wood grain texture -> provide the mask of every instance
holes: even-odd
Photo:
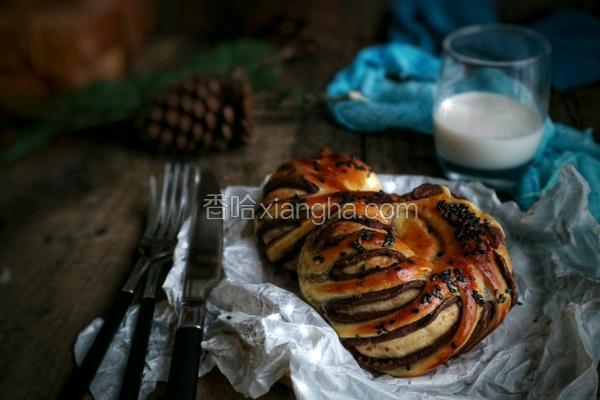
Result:
[[[126,148],[112,140],[97,139],[124,133],[97,132],[95,141],[78,135],[56,140],[51,146],[0,171],[0,276],[4,277],[0,287],[0,397],[13,400],[54,398],[74,366],[72,351],[74,340],[79,332],[106,309],[131,266],[136,242],[143,228],[147,176],[161,172],[164,159]],[[322,146],[363,157],[379,173],[414,173],[440,176],[430,137],[397,130],[376,134],[350,133],[335,125],[322,109],[305,109],[283,118],[258,120],[254,141],[246,147],[199,157],[198,164],[215,170],[223,186],[234,184],[255,185],[288,158],[315,154]],[[318,36],[318,49],[286,67],[282,86],[319,94],[335,72],[350,61],[358,49],[376,40],[387,2],[339,1],[320,2],[312,0],[304,8],[310,29]],[[551,116],[557,120],[581,128],[588,127],[599,128],[600,89],[594,86],[552,96]],[[242,399],[217,369],[199,380],[197,399]],[[264,399],[293,399],[293,390],[279,383]],[[160,399],[162,384],[153,396]]]

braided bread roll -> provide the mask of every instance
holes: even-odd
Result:
[[[422,375],[459,353],[464,352],[479,342],[500,323],[516,300],[511,261],[506,248],[502,228],[493,218],[483,213],[467,200],[452,194],[446,187],[426,184],[403,196],[381,195],[385,200],[405,207],[395,207],[392,213],[384,209],[384,202],[369,203],[372,199],[356,198],[341,207],[352,206],[354,213],[341,214],[326,223],[308,237],[301,251],[298,269],[300,288],[305,299],[325,317],[360,364],[367,369],[401,377]]]
[[[266,257],[271,261],[283,263],[286,267],[295,270],[300,249],[306,236],[321,223],[310,213],[294,213],[291,207],[306,207],[320,202],[326,208],[328,196],[346,191],[378,191],[382,188],[377,177],[365,163],[345,154],[337,154],[323,149],[316,158],[292,160],[281,165],[264,186],[263,197],[255,223],[255,229],[260,241],[265,248]]]

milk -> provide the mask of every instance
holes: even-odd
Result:
[[[451,96],[440,103],[434,114],[434,123],[436,147],[438,152],[444,159],[461,166],[484,170],[504,170],[518,167],[523,165],[533,158],[541,139],[543,131],[543,120],[537,111],[513,98],[504,95],[486,92],[470,91]]]

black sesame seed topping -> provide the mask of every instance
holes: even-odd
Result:
[[[482,220],[473,213],[465,203],[449,203],[443,200],[436,205],[442,215],[455,229],[455,235],[456,239],[463,243],[464,255],[469,256],[477,253],[481,254],[485,254],[493,239],[494,234],[491,229],[489,220]]]
[[[439,299],[443,299],[443,296],[441,290],[440,290],[438,285],[436,285],[436,289],[433,290],[431,294],[435,297]]]
[[[454,274],[458,282],[463,282],[465,281],[465,277],[463,273],[460,269],[456,268],[454,269],[453,270]]]
[[[431,303],[432,301],[432,295],[427,293],[422,296],[421,301],[422,305],[424,303]]]
[[[417,314],[419,313],[419,309],[418,308],[415,308],[411,309],[411,311],[413,314]]]
[[[366,170],[366,167],[362,165],[356,165],[355,168],[357,170]]]
[[[451,347],[454,349],[456,349],[458,347],[456,343],[454,342],[456,341],[452,341],[451,343]]]
[[[377,331],[377,333],[381,335],[382,334],[388,332],[387,327],[386,329],[385,323],[381,323],[375,326],[375,328]]]
[[[497,299],[498,304],[500,304],[504,303],[507,299],[505,295],[504,294],[500,294],[498,297],[498,301]]]
[[[449,291],[453,293],[457,292],[458,289],[455,283],[456,282],[450,281],[446,283]]]
[[[436,253],[436,257],[438,258],[443,256],[444,254],[444,252],[443,251],[439,251]]]
[[[433,274],[430,279],[432,281],[436,281],[437,277],[437,275],[435,274]]]
[[[477,291],[473,291],[472,294],[472,296],[475,301],[479,306],[483,306],[484,304],[484,299],[482,295]]]
[[[360,239],[367,241],[369,241],[371,240],[373,236],[373,232],[369,231],[365,231],[360,234]]]
[[[451,270],[449,269],[440,273],[439,276],[442,282],[446,283],[447,284],[450,280],[451,282]]]
[[[317,262],[315,263],[320,263],[324,261],[324,260],[323,256],[319,255],[317,255],[313,257],[313,261]]]
[[[391,230],[390,229],[387,233],[383,242],[383,246],[385,247],[389,247],[390,246],[394,243],[395,239],[395,235],[393,231]]]
[[[351,247],[356,250],[356,251],[361,253],[365,251],[364,245],[363,247],[358,241],[354,240],[350,243],[350,245]]]

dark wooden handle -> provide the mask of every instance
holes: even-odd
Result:
[[[201,353],[202,329],[198,327],[182,327],[177,329],[170,368],[167,393],[168,400],[194,400],[196,395],[196,389],[198,372]]]
[[[120,392],[120,400],[137,400],[139,395],[146,355],[153,318],[155,306],[155,298],[144,298],[141,303],[137,321],[133,336],[130,350]]]
[[[116,332],[133,298],[133,293],[121,291],[118,295],[105,317],[105,321],[80,366],[73,371],[59,397],[62,400],[78,400],[83,398],[87,392],[89,386],[93,379]]]

